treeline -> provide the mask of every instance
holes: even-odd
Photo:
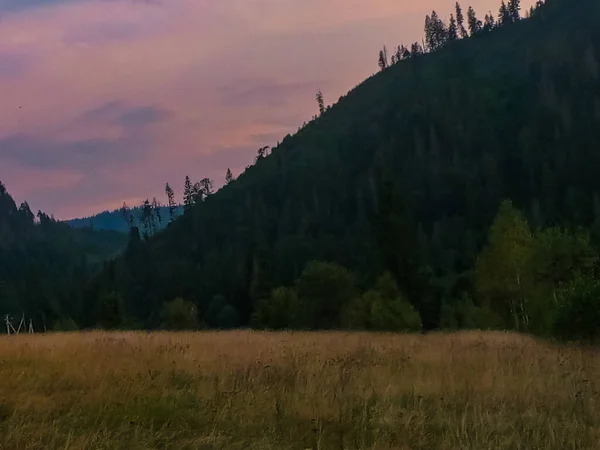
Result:
[[[455,12],[450,15],[449,23],[445,23],[435,10],[425,18],[425,35],[423,43],[415,42],[408,47],[401,45],[397,46],[390,55],[386,46],[378,54],[378,65],[381,71],[404,60],[415,58],[426,53],[432,53],[455,41],[477,36],[483,33],[488,33],[495,29],[516,23],[521,20],[521,0],[508,0],[508,4],[503,0],[496,19],[491,12],[485,15],[484,21],[479,20],[473,6],[468,6],[466,23],[461,4],[457,2],[455,6]],[[544,1],[539,0],[527,11],[526,17],[532,17],[544,5]]]
[[[568,229],[557,227],[531,229],[523,215],[508,201],[503,201],[488,233],[487,243],[477,257],[470,273],[469,288],[456,297],[447,297],[440,307],[438,320],[440,329],[483,329],[512,330],[540,335],[592,341],[600,337],[600,262],[598,242],[594,245],[589,232],[582,228]],[[398,285],[396,276],[389,271],[381,275],[371,287],[361,288],[357,275],[337,263],[315,261],[307,264],[293,285],[277,287],[259,299],[249,323],[253,328],[274,330],[287,329],[312,330],[345,329],[379,331],[419,331],[423,329],[421,315],[416,307],[421,299],[410,299]],[[199,311],[195,303],[180,298],[164,304],[161,310],[159,327],[170,329],[233,328],[241,325],[239,313],[222,295],[216,295],[204,311]],[[100,325],[111,328],[133,325],[123,314],[121,299],[113,295],[105,299]]]
[[[27,321],[32,320],[35,330],[40,331],[66,326],[71,329],[76,326],[70,318],[79,319],[90,302],[85,294],[86,286],[102,268],[103,261],[116,257],[126,244],[125,236],[115,232],[97,232],[87,229],[76,230],[40,211],[34,214],[27,203],[23,202],[18,206],[0,181],[0,316],[3,332],[6,328],[4,324],[6,314],[16,322],[25,314]]]

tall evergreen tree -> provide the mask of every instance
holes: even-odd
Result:
[[[494,16],[490,13],[491,14],[486,14],[483,29],[483,31],[489,32],[495,28],[495,21]]]
[[[520,0],[508,0],[508,4],[507,6],[508,12],[511,18],[511,20],[514,24],[520,20],[520,15],[521,7]]]
[[[456,11],[456,20],[458,28],[458,32],[459,36],[463,39],[468,37],[468,33],[464,25],[464,16],[463,14],[461,5],[457,2],[455,7]]]
[[[512,17],[506,4],[504,0],[503,0],[500,7],[498,18],[498,22],[499,26],[504,26],[513,22]]]
[[[321,90],[318,90],[317,94],[316,95],[316,100],[318,104],[319,114],[319,115],[323,115],[325,112],[324,99]]]
[[[476,14],[474,9],[470,6],[468,9],[467,15],[469,31],[471,36],[473,36],[480,32],[482,29],[482,23],[481,21],[477,19]]]
[[[379,53],[378,65],[382,71],[388,67],[388,57],[387,48],[385,45],[382,50]]]
[[[225,182],[227,185],[231,183],[234,180],[233,175],[230,169],[228,167],[225,178]]]
[[[194,200],[194,188],[192,184],[189,176],[185,176],[185,180],[183,196],[184,210],[189,210],[193,206]]]
[[[416,42],[411,45],[410,54],[411,52],[411,57],[415,57],[423,54],[424,52],[422,45],[418,42]]]
[[[176,204],[174,192],[172,188],[169,184],[170,183],[166,183],[165,187],[165,191],[167,196],[168,201],[169,215],[170,220],[173,220],[175,215],[176,208]]]
[[[447,37],[448,41],[453,41],[458,40],[459,36],[458,35],[458,30],[456,21],[453,14],[451,14],[447,33]]]

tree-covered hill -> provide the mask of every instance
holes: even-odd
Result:
[[[72,317],[78,317],[89,304],[85,302],[83,294],[86,285],[100,270],[104,261],[116,257],[126,244],[126,238],[121,233],[92,231],[88,229],[76,230],[41,212],[35,216],[25,201],[19,207],[0,182],[0,315],[10,314],[15,318],[25,314],[34,321],[35,327],[39,330],[52,327],[57,321]]]
[[[255,164],[217,193],[201,198],[163,232],[145,241],[133,227],[127,249],[92,286],[90,292],[100,303],[109,295],[123,307],[123,314],[150,326],[158,325],[163,304],[178,297],[194,302],[208,324],[221,313],[232,323],[247,324],[257,305],[275,288],[294,284],[310,260],[333,261],[352,271],[358,290],[368,289],[383,272],[391,273],[404,296],[418,309],[425,327],[437,327],[441,323],[442,306],[474,292],[473,269],[502,200],[508,198],[522,211],[533,229],[555,225],[592,227],[600,225],[600,31],[600,3],[596,0],[547,0],[526,20],[473,22],[473,35],[459,39],[449,38],[448,27],[427,17],[430,48],[405,56],[358,86],[292,136],[288,136],[266,156],[261,155]]]

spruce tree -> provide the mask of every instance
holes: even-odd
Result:
[[[165,187],[165,191],[167,196],[168,202],[169,214],[170,220],[173,220],[175,214],[176,204],[175,199],[174,192],[169,183],[166,183]]]
[[[458,40],[459,36],[458,37],[458,32],[457,23],[454,17],[451,13],[449,25],[447,33],[447,40],[449,41],[453,41]]]
[[[184,210],[189,210],[193,205],[194,201],[194,190],[189,176],[185,176],[185,180],[183,198],[184,206]]]
[[[468,37],[468,34],[466,28],[465,30],[464,22],[464,18],[461,5],[457,2],[456,5],[456,20],[458,28],[458,32],[459,36],[463,39]]]
[[[226,173],[225,180],[226,184],[230,184],[233,180],[233,175],[230,169],[228,168]]]
[[[480,32],[482,28],[482,22],[477,19],[476,14],[473,8],[469,7],[467,14],[468,24],[470,35],[473,36]]]
[[[319,115],[323,115],[325,111],[324,100],[321,90],[319,90],[316,95],[316,100],[318,104],[319,114]]]
[[[503,0],[500,7],[498,18],[498,23],[500,26],[504,26],[510,23],[512,23],[512,17],[506,4]]]
[[[520,0],[509,0],[508,3],[507,9],[513,23],[519,22],[520,18],[520,11],[521,9]]]

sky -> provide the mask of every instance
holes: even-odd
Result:
[[[434,9],[447,18],[455,6],[450,0],[0,0],[0,179],[17,201],[27,200],[34,210],[41,209],[61,219],[86,216],[127,203],[132,206],[154,196],[164,202],[164,183],[169,182],[180,198],[185,175],[195,180],[210,176],[218,187],[223,182],[227,167],[236,175],[252,162],[258,148],[276,143],[316,113],[315,93],[320,89],[329,105],[377,70],[377,53],[384,44],[390,47],[422,40],[424,17]],[[481,20],[488,10],[498,11],[498,0],[470,0]]]

